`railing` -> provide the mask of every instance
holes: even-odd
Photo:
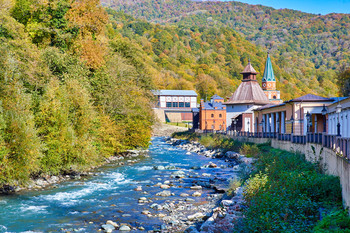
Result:
[[[307,133],[307,135],[301,135],[285,134],[273,132],[246,132],[242,131],[238,132],[232,131],[226,131],[226,135],[232,136],[256,138],[267,138],[276,139],[280,141],[289,141],[293,143],[300,144],[312,143],[319,144],[327,148],[333,149],[339,156],[347,158],[348,161],[350,161],[350,138],[344,138],[334,135],[328,135],[324,133]]]

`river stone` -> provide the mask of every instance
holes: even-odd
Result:
[[[142,186],[137,186],[138,187],[133,190],[137,191],[142,191]]]
[[[150,215],[151,213],[149,212],[151,211],[145,210],[141,212],[142,214],[146,215]]]
[[[231,206],[235,203],[231,200],[222,200],[221,203],[222,206]]]
[[[107,233],[111,233],[115,228],[113,225],[109,224],[105,224],[101,226],[103,230]]]
[[[180,196],[183,197],[188,197],[190,195],[186,193],[181,193]]]
[[[203,173],[202,176],[205,177],[211,177],[211,174],[207,173]]]
[[[186,198],[185,201],[188,202],[194,202],[195,200],[191,198]]]
[[[168,185],[164,184],[160,186],[160,188],[165,189],[169,189],[171,187]]]
[[[201,190],[202,188],[202,186],[191,186],[190,189],[193,190]]]
[[[116,229],[119,228],[119,225],[116,223],[110,220],[109,219],[106,223],[106,225],[111,225],[115,227]]]
[[[190,215],[186,218],[191,221],[195,219],[202,219],[205,215],[204,214],[199,212],[200,213],[196,213],[192,215]]]
[[[119,230],[120,231],[131,231],[131,228],[129,226],[125,225],[124,225],[120,227]]]
[[[150,208],[157,210],[161,210],[164,208],[160,205],[155,203],[151,205]]]
[[[214,163],[210,162],[208,166],[210,168],[216,168],[218,166]]]
[[[170,191],[168,191],[164,190],[164,191],[157,193],[156,196],[158,196],[167,197],[172,195]]]
[[[176,178],[184,178],[185,176],[185,172],[180,170],[178,171],[176,171],[172,173]]]
[[[200,192],[195,192],[191,195],[194,197],[198,197],[202,195]]]

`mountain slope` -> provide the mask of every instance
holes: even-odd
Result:
[[[229,27],[240,33],[243,37],[258,46],[264,51],[269,50],[274,57],[279,57],[277,62],[281,68],[301,81],[307,80],[311,82],[318,80],[323,89],[327,89],[331,83],[335,83],[336,72],[344,67],[350,66],[350,14],[332,14],[323,16],[310,14],[288,9],[278,10],[268,7],[250,5],[238,2],[215,2],[209,1],[201,2],[185,0],[131,0],[123,1],[115,0],[111,1],[103,0],[103,3],[117,10],[121,10],[136,17],[157,23],[175,25],[190,28],[214,28]],[[325,90],[317,93],[325,95],[332,95],[336,92]]]

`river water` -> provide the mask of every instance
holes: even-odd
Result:
[[[5,196],[0,196],[0,232],[64,232],[68,231],[89,232],[96,232],[108,220],[112,220],[118,223],[127,223],[134,227],[142,226],[146,231],[162,224],[161,219],[140,214],[144,210],[156,212],[149,208],[149,204],[138,204],[138,198],[145,197],[152,199],[153,203],[162,203],[166,201],[179,199],[179,193],[191,193],[190,187],[194,180],[190,178],[181,180],[170,177],[175,170],[185,170],[186,175],[200,177],[203,173],[214,174],[221,169],[205,168],[198,170],[190,169],[195,166],[202,167],[210,162],[215,162],[219,167],[228,165],[222,160],[212,159],[193,153],[189,155],[185,150],[167,144],[163,137],[154,137],[149,149],[149,157],[129,166],[118,166],[110,164],[101,168],[96,171],[97,175],[83,180],[76,180],[58,184],[56,188],[38,191],[31,191]],[[163,190],[153,185],[167,180],[174,184],[169,190],[176,195],[168,197],[154,196],[159,192]],[[215,192],[211,189],[202,189],[202,197],[191,197],[198,203],[205,202],[208,195]],[[153,166],[174,166],[175,168],[164,170],[154,170]],[[133,190],[140,185],[147,194]]]

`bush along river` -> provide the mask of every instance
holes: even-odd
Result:
[[[127,166],[119,166],[120,162],[111,163],[96,170],[93,175],[82,179],[63,182],[58,184],[53,188],[37,191],[27,191],[9,195],[0,196],[0,232],[95,232],[99,231],[108,232],[128,231],[139,232],[190,232],[205,231],[210,232],[215,228],[223,232],[231,230],[232,216],[239,217],[241,195],[238,191],[237,196],[226,200],[222,200],[224,193],[229,186],[229,181],[238,176],[241,167],[239,161],[248,164],[252,162],[233,152],[223,154],[219,151],[208,151],[201,144],[162,137],[154,137],[147,153],[136,163],[124,161]]]

